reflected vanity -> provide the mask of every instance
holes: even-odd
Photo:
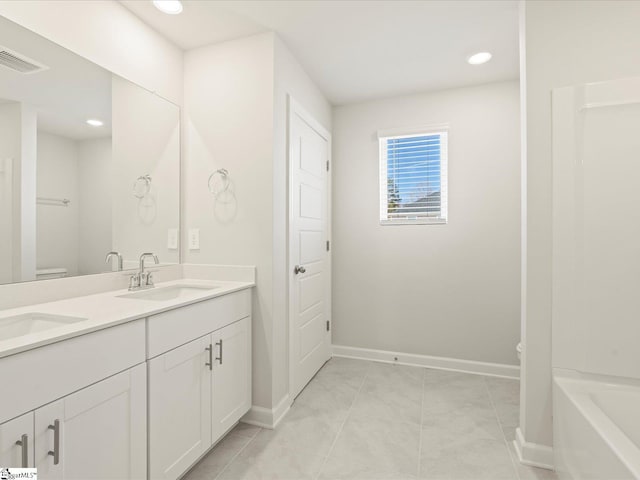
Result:
[[[0,284],[137,268],[140,252],[153,251],[164,265],[179,263],[178,237],[179,221],[180,123],[179,107],[153,93],[118,76],[0,16],[0,99]]]

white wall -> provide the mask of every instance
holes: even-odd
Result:
[[[140,20],[118,2],[110,0],[62,0],[58,1],[24,0],[19,1],[3,0],[0,3],[0,15],[5,17],[45,37],[101,66],[178,104],[182,103],[182,51]]]
[[[59,267],[66,267],[68,276],[78,275],[79,243],[79,207],[80,203],[79,192],[79,180],[77,144],[74,140],[38,130],[37,141],[37,197],[68,199],[72,201],[67,207],[45,204],[38,204],[36,210],[36,269]]]
[[[516,365],[515,347],[519,340],[519,246],[520,205],[519,200],[519,84],[513,81],[418,95],[406,96],[334,108],[333,186],[333,344]],[[377,130],[417,126],[449,123],[449,219],[447,225],[415,225],[383,226],[379,224],[379,171]]]
[[[552,183],[550,90],[557,87],[640,75],[638,56],[640,49],[640,2],[616,1],[530,1],[525,4],[525,29],[527,128],[527,201],[526,309],[523,321],[523,339],[526,345],[523,359],[524,367],[521,396],[521,430],[527,442],[548,446],[552,445],[551,396],[551,282],[552,208],[551,187]]]
[[[14,188],[14,228],[13,232],[14,238],[13,244],[14,252],[14,280],[27,281],[35,279],[36,259],[36,175],[37,153],[37,112],[33,106],[21,104],[20,110],[21,130],[21,152],[18,172],[14,168],[14,187],[18,181],[20,189]],[[19,214],[15,213],[19,204]],[[16,247],[20,248],[18,256]],[[19,196],[19,201],[15,200]]]
[[[200,228],[200,250],[185,250],[184,262],[253,265],[257,266],[257,285],[253,300],[253,404],[270,408],[273,346],[272,278],[273,224],[273,101],[274,95],[273,34],[263,34],[187,51],[185,57],[184,126],[184,152],[183,179],[185,229]],[[232,194],[218,201],[208,192],[207,181],[210,174],[221,167],[229,170]]]
[[[286,248],[287,94],[291,94],[317,116],[319,121],[330,127],[330,106],[284,45],[271,32],[192,50],[185,54],[184,160],[183,171],[185,229],[200,228],[200,250],[185,250],[185,261],[189,263],[213,263],[257,265],[257,284],[253,305],[253,404],[272,409],[288,392],[287,287]],[[232,193],[217,200],[207,190],[207,180],[210,174],[221,167],[229,171]]]
[[[32,280],[35,278],[36,263],[36,245],[35,241],[36,229],[36,187],[37,121],[35,109],[29,105],[13,102],[0,105],[0,157],[3,163],[3,196],[7,203],[0,213],[3,218],[0,222],[5,228],[1,241],[7,249],[0,258],[4,262],[11,259],[10,264],[4,263],[0,269],[0,283],[11,281],[16,282]]]
[[[106,253],[112,250],[112,191],[111,187],[112,169],[112,144],[111,137],[77,141],[79,186],[78,190],[79,224],[79,253],[78,266],[79,274],[86,274],[102,272],[111,270],[110,265],[106,265],[104,261]],[[112,261],[115,268],[115,260]]]
[[[14,193],[13,170],[19,167],[21,149],[20,104],[16,103],[0,104],[0,226],[0,283],[9,283],[13,281],[13,214]]]

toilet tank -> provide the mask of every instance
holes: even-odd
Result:
[[[36,269],[36,279],[39,280],[62,278],[67,276],[67,269],[63,267],[54,267],[50,268]]]

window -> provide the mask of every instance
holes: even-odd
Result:
[[[379,133],[380,153],[380,221],[382,225],[397,224],[430,224],[447,223],[447,126],[418,128],[408,133],[394,135],[393,132]]]

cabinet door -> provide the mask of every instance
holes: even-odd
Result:
[[[0,425],[0,466],[5,467],[33,467],[34,463],[33,459],[34,433],[34,413],[30,412]]]
[[[39,476],[45,479],[85,480],[96,479],[146,479],[146,367],[142,364],[104,380],[36,410],[35,415],[35,461]]]
[[[251,319],[248,317],[225,327],[213,333],[214,351],[215,355],[212,378],[212,435],[214,442],[235,424],[251,407]]]
[[[211,335],[207,335],[148,361],[149,369],[149,418],[150,478],[154,480],[161,479],[176,479],[211,446],[211,368],[208,364],[210,359]]]

